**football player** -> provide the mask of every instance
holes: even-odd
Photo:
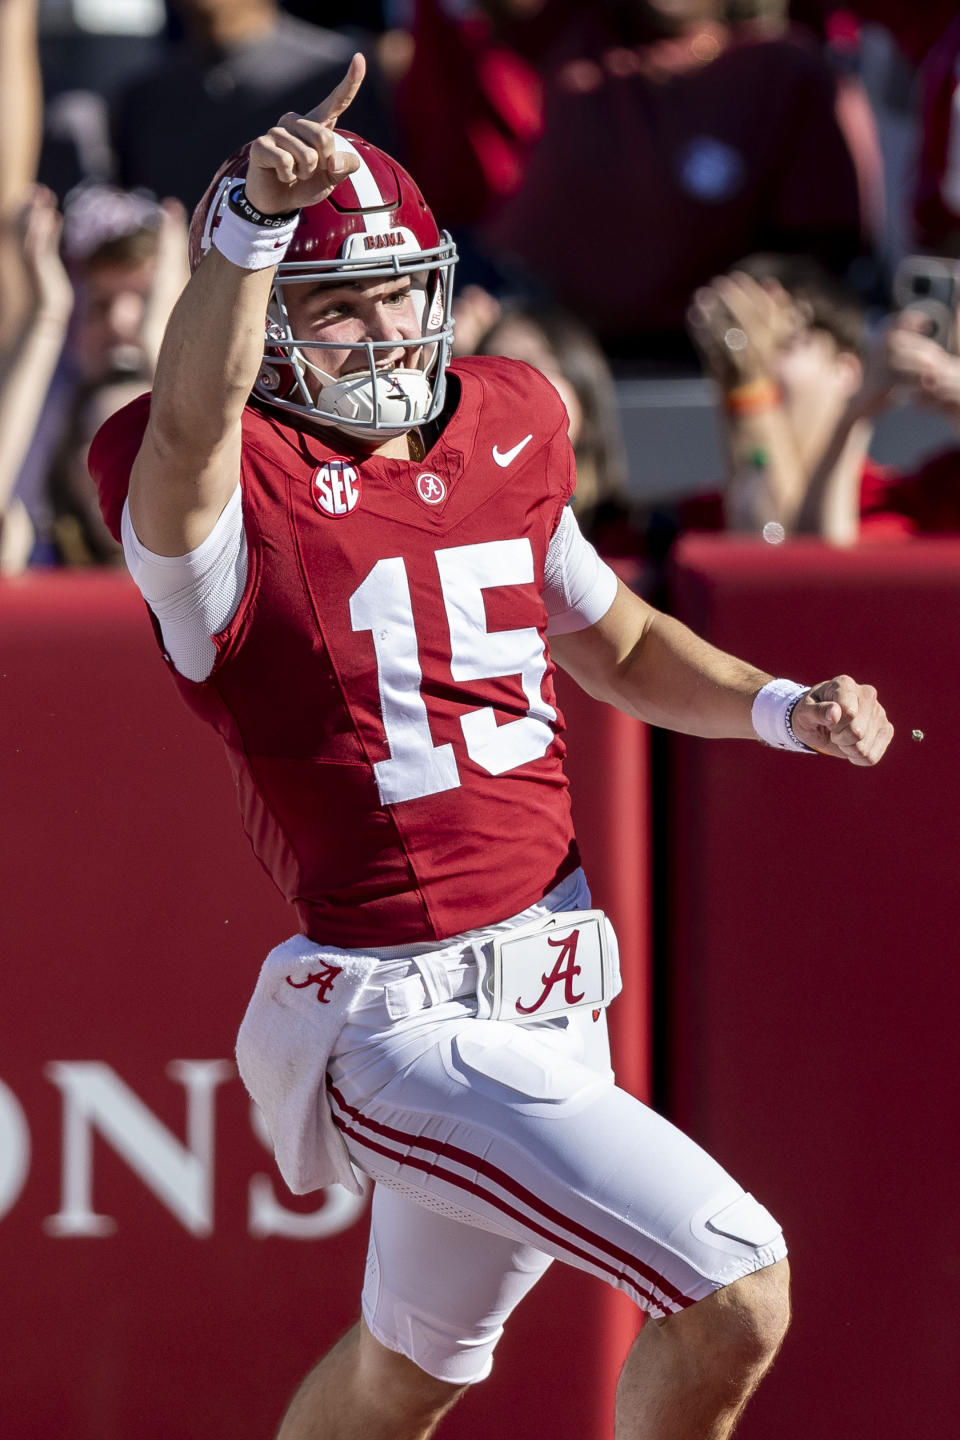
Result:
[[[603,1008],[619,988],[615,936],[591,903],[571,826],[552,673],[557,662],[590,691],[645,721],[704,736],[755,738],[872,767],[893,733],[873,690],[842,676],[807,689],[720,653],[625,589],[580,536],[568,503],[574,484],[565,408],[550,383],[528,366],[492,356],[450,362],[453,247],[403,168],[361,139],[336,129],[364,75],[357,56],[339,87],[309,115],[289,114],[221,168],[193,219],[193,274],[168,326],[153,393],[107,422],[91,453],[106,516],[122,543],[185,701],[221,734],[234,770],[245,827],[257,854],[298,912],[301,933],[268,956],[237,1041],[240,1071],[268,1121],[282,1173],[300,1192],[363,1171],[375,1181],[362,1321],[308,1374],[281,1423],[280,1440],[426,1437],[465,1387],[487,1376],[506,1316],[556,1257],[624,1289],[651,1317],[629,1355],[618,1392],[618,1440],[717,1440],[725,1435],[779,1346],[788,1318],[786,1247],[777,1221],[699,1148],[615,1084],[604,1044]]]

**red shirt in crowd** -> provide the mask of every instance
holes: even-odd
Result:
[[[862,471],[860,503],[860,535],[863,540],[954,534],[960,534],[960,448],[951,448],[925,461],[914,472],[902,473],[867,459]],[[718,532],[726,529],[722,491],[691,496],[680,504],[677,511],[677,529],[682,532],[695,531]]]
[[[928,459],[914,473],[904,474],[870,465],[865,466],[861,487],[861,536],[864,540],[912,536],[960,534],[960,448],[951,448]]]
[[[410,67],[397,85],[395,100],[405,159],[446,226],[455,228],[475,224],[503,197],[521,184],[527,157],[541,130],[542,87],[535,57],[522,52],[514,42],[517,36],[504,37],[480,6],[451,5],[448,0],[418,0],[413,21],[414,50]]]
[[[544,134],[531,154],[522,186],[483,230],[490,247],[525,268],[606,340],[680,330],[692,290],[753,250],[810,251],[834,268],[847,262],[860,246],[861,220],[854,163],[835,116],[835,80],[814,41],[796,33],[773,38],[760,28],[705,25],[683,38],[630,48],[617,43],[600,13],[586,12],[554,53],[545,82]]]

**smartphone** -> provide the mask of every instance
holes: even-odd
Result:
[[[895,305],[902,310],[919,311],[928,318],[930,337],[946,349],[955,352],[957,348],[957,311],[960,304],[960,261],[932,256],[917,255],[905,257],[898,266],[893,281],[893,297]]]

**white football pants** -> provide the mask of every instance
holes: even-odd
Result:
[[[706,1153],[658,1114],[615,1085],[609,1065],[604,1014],[595,1022],[589,1009],[526,1025],[476,1019],[475,981],[459,947],[384,961],[340,1033],[327,1073],[331,1109],[354,1164],[376,1181],[363,1302],[363,1315],[374,1337],[439,1379],[462,1385],[486,1378],[505,1319],[555,1257],[588,1271],[624,1291],[652,1317],[673,1314],[727,1284],[787,1255],[778,1222]],[[581,875],[564,884],[548,898],[550,909],[589,906]]]

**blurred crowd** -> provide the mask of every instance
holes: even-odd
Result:
[[[186,231],[190,213],[222,159],[289,110],[306,111],[333,87],[356,48],[366,53],[369,73],[348,125],[407,164],[460,250],[457,351],[513,355],[547,373],[566,402],[579,476],[575,505],[584,528],[605,553],[634,558],[652,570],[684,529],[734,530],[776,543],[799,533],[839,543],[960,531],[960,16],[950,0],[592,0],[369,0],[343,8],[267,0],[0,0],[0,570],[11,575],[32,564],[118,564],[117,550],[99,519],[85,465],[90,438],[107,414],[150,386],[164,323],[187,277]],[[714,386],[725,451],[724,473],[690,475],[683,501],[666,508],[632,484],[617,408],[619,379],[705,375]],[[937,414],[958,439],[907,472],[877,465],[870,452],[877,417],[904,403]],[[894,166],[882,130],[882,105],[909,121],[910,155]]]

